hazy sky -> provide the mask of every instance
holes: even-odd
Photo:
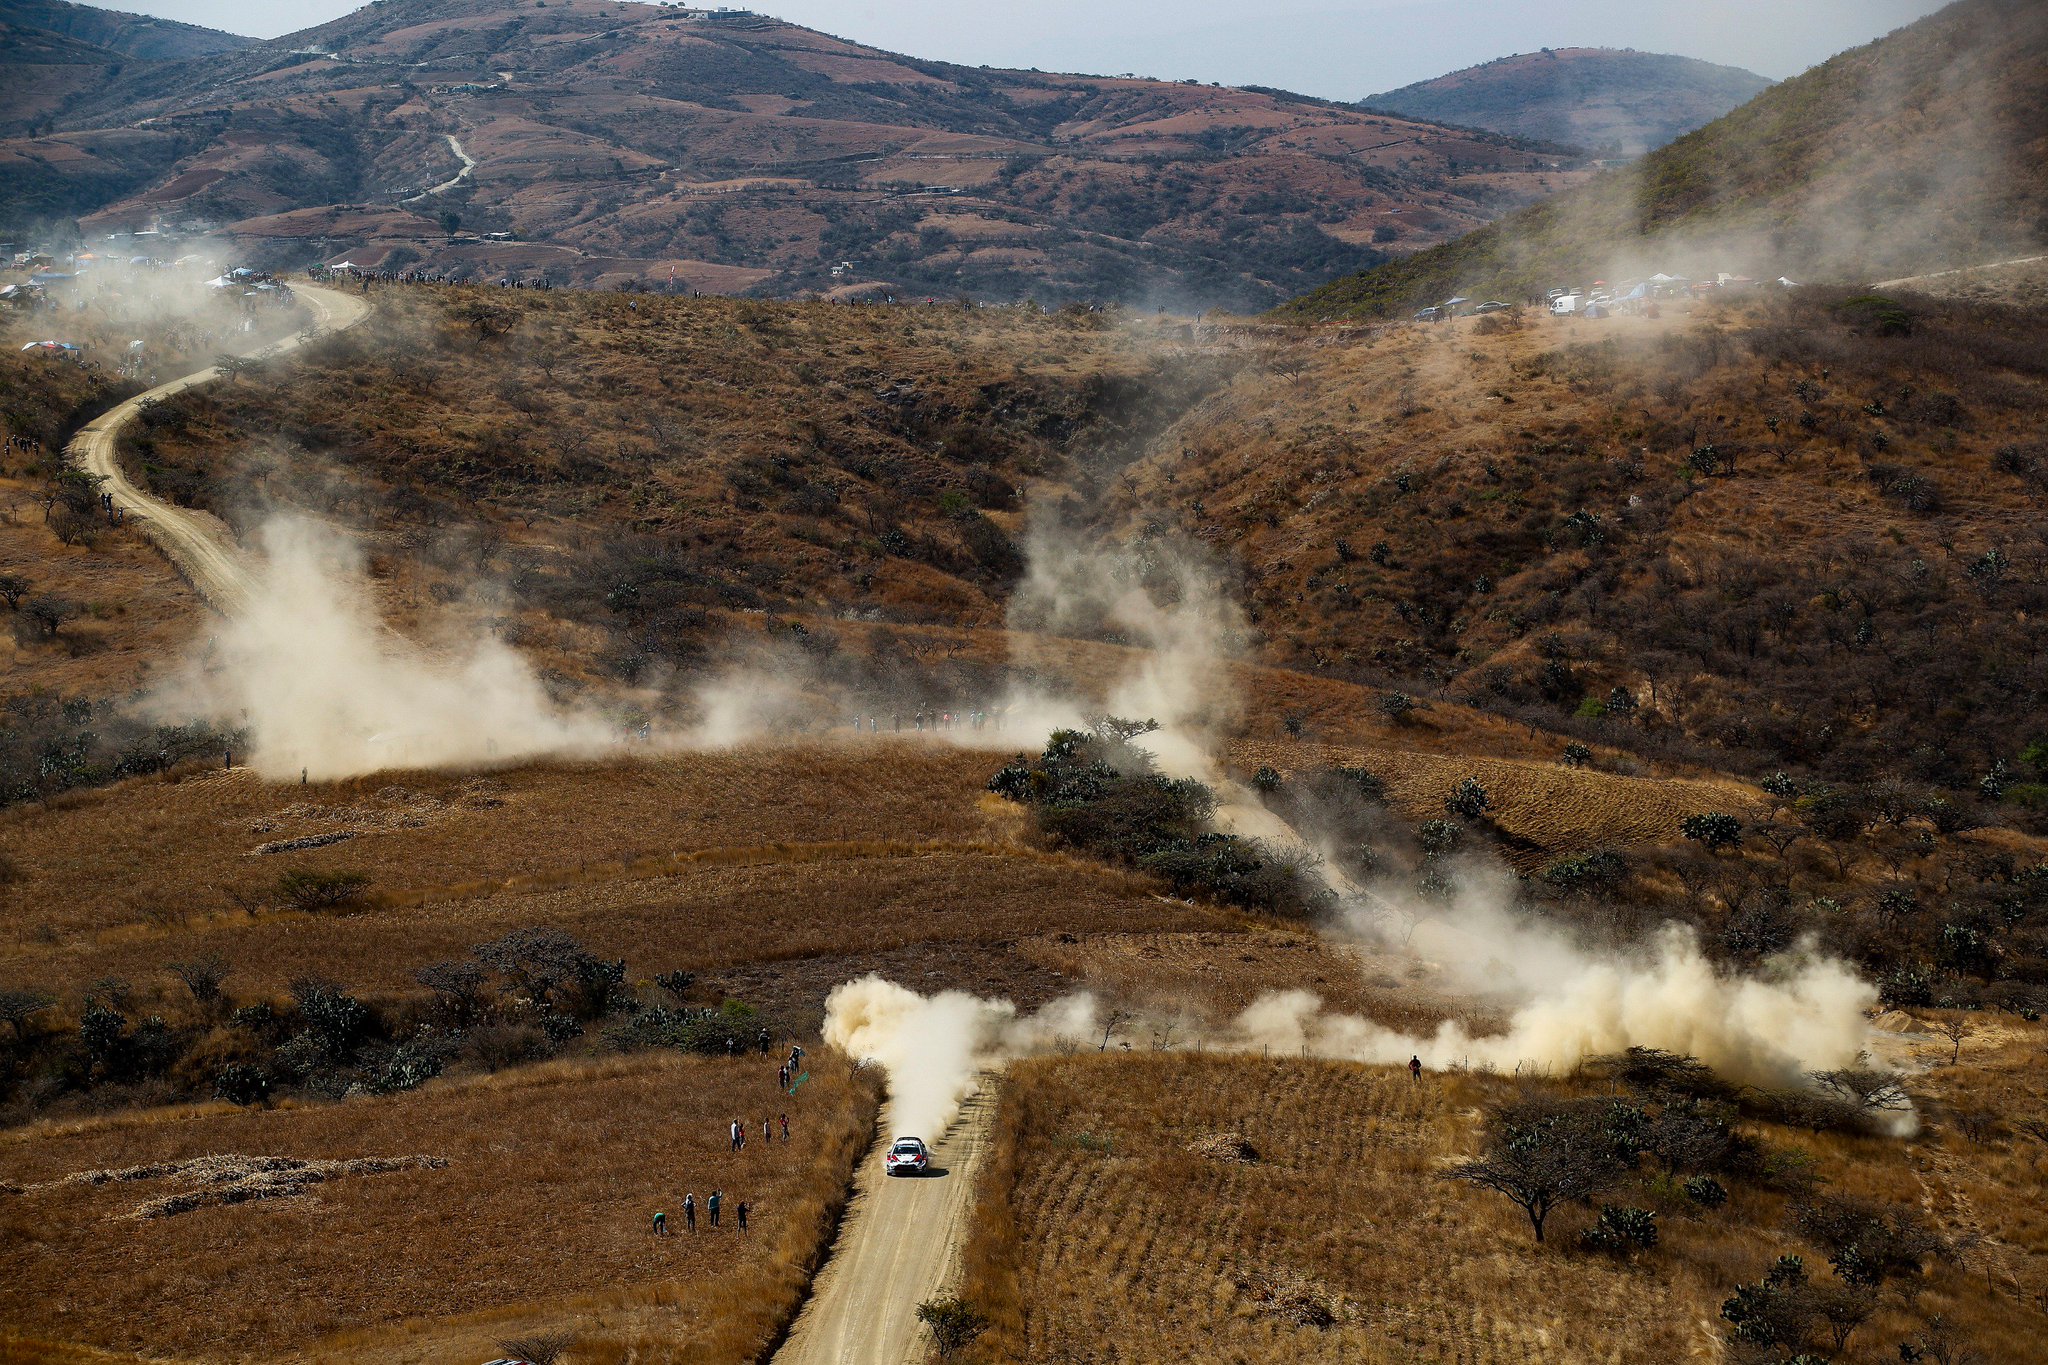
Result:
[[[961,63],[1270,85],[1337,99],[1352,99],[1507,54],[1552,46],[1614,46],[1695,56],[1782,78],[1942,7],[1942,0],[917,0],[763,0],[754,7],[791,21],[895,51]],[[109,5],[268,38],[330,19],[357,7],[345,0],[122,0]]]

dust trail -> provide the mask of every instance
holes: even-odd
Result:
[[[1183,1012],[1135,1010],[1125,1029],[1168,1032],[1188,1046],[1226,1052],[1295,1055],[1395,1066],[1417,1056],[1432,1071],[1467,1066],[1493,1071],[1563,1074],[1587,1059],[1641,1046],[1696,1057],[1734,1081],[1766,1087],[1800,1087],[1811,1072],[1855,1064],[1868,1038],[1864,1012],[1876,1002],[1875,990],[1846,967],[1803,946],[1747,977],[1723,971],[1706,958],[1690,930],[1668,925],[1643,951],[1607,959],[1584,956],[1522,1002],[1501,1034],[1475,1036],[1453,1019],[1429,1035],[1404,1033],[1361,1016],[1326,1010],[1319,996],[1306,990],[1267,993],[1227,1021],[1192,1020]],[[889,1076],[893,1130],[924,1135],[942,1132],[984,1069],[1005,1060],[1101,1042],[1103,1008],[1091,993],[1070,994],[1027,1016],[1009,1002],[949,991],[927,997],[874,975],[839,986],[828,998],[824,1040],[855,1058],[879,1064]]]
[[[1250,632],[1224,567],[1200,544],[1165,535],[1147,535],[1119,543],[1065,520],[1054,507],[1042,504],[1032,508],[1025,537],[1027,572],[1012,596],[1006,621],[1012,632],[1011,682],[989,704],[1002,725],[957,725],[923,732],[936,742],[1009,753],[1041,746],[1053,730],[1086,728],[1090,717],[1104,713],[1155,720],[1159,729],[1137,740],[1171,776],[1217,777],[1212,755],[1239,711],[1224,665],[1242,652]],[[703,718],[695,741],[721,748],[803,728],[808,717],[860,710],[846,699],[846,683],[825,678],[815,661],[785,642],[751,644],[742,657],[692,688],[693,707]],[[1043,679],[1059,672],[1058,637],[1126,645],[1126,666],[1114,675],[1056,687]]]
[[[264,777],[335,779],[383,769],[475,765],[552,755],[592,755],[624,741],[620,732],[597,713],[553,701],[533,667],[511,647],[487,632],[445,639],[432,651],[389,634],[377,619],[362,550],[339,532],[305,517],[273,516],[258,532],[263,556],[247,606],[221,628],[209,656],[150,698],[147,708],[168,721],[201,716],[227,728],[247,728],[251,763]]]

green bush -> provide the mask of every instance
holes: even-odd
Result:
[[[1688,1199],[1704,1208],[1717,1208],[1726,1203],[1728,1196],[1726,1188],[1715,1177],[1702,1175],[1686,1179],[1683,1188]]]
[[[262,1103],[269,1095],[270,1080],[261,1069],[248,1063],[231,1063],[223,1068],[216,1076],[214,1089],[215,1097],[237,1105],[250,1106]]]
[[[1904,306],[1895,300],[1881,295],[1864,295],[1841,300],[1832,310],[1837,318],[1856,332],[1884,336],[1908,336],[1914,331],[1915,318]]]
[[[1654,1212],[1638,1208],[1603,1205],[1595,1224],[1583,1234],[1583,1241],[1588,1249],[1617,1254],[1650,1249],[1657,1244],[1659,1235]]]
[[[601,1036],[605,1044],[614,1051],[627,1052],[663,1047],[705,1055],[726,1055],[732,1048],[747,1044],[745,1021],[731,1016],[723,1010],[681,1009],[654,1006],[606,1029]]]

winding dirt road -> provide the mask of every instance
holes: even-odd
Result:
[[[455,176],[405,199],[399,202],[406,205],[449,192],[458,187],[472,175],[477,163],[470,156],[460,141],[452,134],[443,134],[448,147],[462,165]]]
[[[975,1186],[988,1143],[995,1105],[992,1076],[984,1076],[981,1088],[966,1101],[958,1118],[932,1149],[934,1173],[921,1178],[891,1178],[883,1173],[881,1147],[870,1153],[857,1176],[851,1203],[828,1260],[786,1343],[774,1358],[775,1365],[920,1365],[926,1355],[924,1329],[915,1316],[918,1304],[943,1294],[958,1277],[962,1245],[974,1203]]]
[[[139,415],[146,404],[219,379],[220,369],[209,367],[151,389],[116,406],[79,431],[67,448],[67,456],[76,466],[103,479],[102,491],[112,495],[114,505],[136,520],[144,532],[213,608],[231,616],[247,602],[252,588],[251,576],[233,536],[216,517],[201,511],[176,507],[143,492],[125,476],[115,455],[120,430]],[[314,321],[297,335],[241,354],[264,360],[285,354],[315,336],[355,325],[371,312],[365,300],[331,289],[301,284],[293,293],[315,313]]]

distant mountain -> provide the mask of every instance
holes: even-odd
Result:
[[[1617,155],[1635,155],[1661,146],[1737,108],[1773,83],[1750,71],[1684,57],[1605,48],[1567,48],[1510,56],[1364,99],[1365,107],[1443,123],[1480,128]]]
[[[1697,277],[1721,270],[1764,278],[1871,280],[2024,255],[2048,245],[2048,7],[2035,0],[1963,0],[1938,13],[1772,88],[1732,113],[1627,167],[1442,246],[1329,284],[1281,310],[1294,317],[1384,316],[1459,293],[1519,297],[1556,285],[1661,272]]]
[[[0,30],[8,55],[0,59],[13,64],[24,59],[12,53],[17,34],[27,37],[38,33],[52,35],[130,58],[149,60],[178,60],[237,50],[257,45],[257,40],[189,24],[55,0],[0,0]]]
[[[954,66],[878,51],[759,15],[583,0],[383,0],[339,20],[269,43],[176,63],[133,64],[51,101],[2,99],[0,140],[0,228],[21,237],[39,220],[75,220],[95,235],[146,224],[211,226],[256,260],[283,267],[338,260],[493,276],[509,272],[579,284],[653,283],[728,292],[882,292],[1266,307],[1337,273],[1450,238],[1577,180],[1555,151],[1489,132],[1451,129],[1281,92]]]

